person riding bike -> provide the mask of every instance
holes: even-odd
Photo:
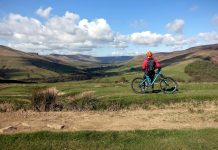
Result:
[[[145,58],[143,63],[142,65],[142,69],[144,72],[144,80],[146,77],[146,75],[149,76],[150,80],[151,78],[151,83],[154,79],[155,73],[155,69],[158,69],[159,72],[161,68],[161,66],[157,60],[157,59],[151,56],[153,55],[152,52],[148,51],[146,54],[147,58]],[[154,85],[152,85],[152,93],[154,89]]]

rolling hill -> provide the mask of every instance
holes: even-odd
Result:
[[[180,81],[191,81],[195,80],[196,74],[197,73],[204,74],[202,73],[209,70],[205,69],[208,68],[208,63],[210,64],[211,63],[213,67],[210,67],[210,70],[217,70],[217,71],[212,71],[213,74],[207,74],[212,76],[211,81],[218,81],[217,77],[215,80],[214,76],[216,76],[214,73],[218,71],[216,67],[214,66],[218,66],[218,44],[214,44],[212,45],[206,45],[189,48],[185,50],[180,51],[168,52],[163,52],[154,54],[154,58],[155,57],[159,60],[161,65],[162,65],[164,74],[171,76],[175,78]],[[145,57],[145,55],[139,55],[141,56],[137,56],[131,60],[124,63],[122,65],[129,68],[135,68],[135,70],[141,70],[141,65]],[[198,68],[197,63],[202,63],[201,68],[205,68],[194,72],[196,73],[194,74],[189,72],[193,69],[197,69]],[[204,81],[204,80],[201,79],[201,81]],[[210,80],[205,80],[205,81],[209,81]]]
[[[53,77],[57,77],[70,74],[72,75],[85,74],[85,72],[84,71],[73,66],[67,64],[56,59],[48,58],[44,56],[40,56],[36,54],[32,53],[27,53],[16,50],[13,49],[8,47],[2,46],[0,46],[0,77],[1,79],[14,80],[18,80],[46,78]]]
[[[189,59],[195,58],[208,59],[217,63],[218,63],[218,44],[214,44],[212,45],[206,45],[189,48],[185,50],[170,52],[164,52],[156,53],[154,56],[158,58],[158,59],[162,64],[164,66],[168,65],[172,65],[174,63]],[[137,56],[126,63],[129,64],[135,65],[139,64],[144,60],[145,56],[146,55],[141,55]]]
[[[133,57],[131,56],[109,57],[96,57],[85,55],[62,55],[54,54],[43,56],[33,53],[27,53],[23,52],[4,46],[0,46],[0,80],[20,80],[29,81],[41,79],[47,79],[52,78],[56,81],[63,81],[67,76],[67,80],[79,79],[81,75],[83,79],[87,79],[94,74],[99,74],[99,72],[103,75],[115,75],[124,74],[130,72],[137,72],[141,71],[141,64],[145,56],[141,55]],[[174,78],[179,81],[203,81],[205,80],[199,79],[208,77],[209,80],[204,81],[217,81],[216,74],[218,71],[218,44],[214,44],[212,45],[206,45],[195,47],[190,48],[185,50],[170,52],[164,52],[153,54],[160,62],[163,68],[163,73]],[[203,74],[205,70],[210,73],[205,76],[204,75],[199,77],[198,73]],[[198,69],[199,67],[204,69]]]
[[[98,74],[97,70],[105,68],[110,68],[112,64],[121,62],[132,59],[132,56],[108,57],[94,57],[86,55],[61,55],[55,54],[43,56],[35,53],[27,53],[20,51],[4,46],[0,45],[0,80],[13,80],[36,81],[40,80],[47,81],[51,79],[55,81],[57,80],[59,81],[77,79],[88,79],[93,74]],[[93,69],[84,69],[86,68],[95,68]]]
[[[97,67],[100,65],[108,65],[115,64],[127,61],[132,59],[133,58],[135,57],[131,56],[117,56],[99,57],[95,57],[87,55],[79,55],[81,54],[75,55],[64,55],[52,54],[45,57],[50,58],[52,58],[56,60],[58,60],[62,62],[69,63],[67,64],[73,65],[75,66],[84,68]]]

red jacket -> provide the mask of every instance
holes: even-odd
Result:
[[[143,64],[142,63],[142,68],[143,70],[147,70],[148,69],[148,65],[147,64],[148,60],[149,59],[145,58]],[[159,63],[156,58],[153,58],[153,59],[155,63],[155,68],[156,68],[160,69],[161,67]]]

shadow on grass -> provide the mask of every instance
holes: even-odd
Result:
[[[153,93],[161,93],[163,91],[159,90],[153,90],[152,94]]]
[[[35,59],[31,58],[31,59],[24,58],[28,63],[39,68],[40,68],[52,71],[59,73],[84,73],[83,71],[75,67],[71,66],[58,63],[44,60],[40,59]]]

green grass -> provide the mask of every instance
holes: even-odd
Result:
[[[188,59],[180,62],[170,64],[170,65],[163,68],[162,67],[162,72],[165,76],[169,76],[172,77],[178,81],[187,82],[191,80],[193,78],[190,75],[185,72],[185,70],[186,66],[198,59]],[[117,68],[108,70],[108,72],[118,72],[123,74],[121,76],[129,76],[129,74],[133,74],[132,75],[137,73],[138,74],[143,74],[143,73],[142,69],[140,72],[141,65],[138,65],[126,64],[122,66]],[[134,68],[138,68],[139,71],[138,72],[134,72],[130,71]],[[115,77],[110,77],[113,78],[119,78],[120,76],[120,75]]]
[[[44,150],[53,149],[57,150],[72,149],[78,150],[81,149],[85,150],[86,149],[92,150],[97,149],[134,149],[132,150],[141,149],[146,150],[156,149],[171,150],[175,149],[198,150],[206,150],[218,149],[218,129],[203,129],[199,130],[189,129],[184,130],[157,130],[143,131],[139,130],[133,131],[119,131],[121,132],[113,131],[100,132],[92,131],[68,132],[45,132],[27,133],[23,133],[12,135],[0,135],[0,149],[15,150],[19,149],[32,150]]]
[[[194,59],[190,59],[192,60],[188,60],[180,62],[175,64],[171,64],[170,66],[166,66],[163,70],[163,72],[166,76],[170,76],[176,79],[176,80],[183,81],[187,81],[191,80],[191,77],[184,71],[186,66],[194,61]]]
[[[194,81],[210,81],[208,82],[218,81],[218,65],[210,61],[200,60],[196,60],[198,61],[195,61],[189,64],[185,67],[185,72],[191,76]]]
[[[218,101],[218,93],[217,91],[218,87],[218,83],[179,83],[179,91],[173,94],[165,94],[161,92],[157,93],[136,94],[131,90],[130,83],[116,83],[112,80],[117,80],[112,78],[108,79],[108,82],[96,82],[95,80],[91,80],[75,82],[46,83],[36,84],[4,84],[0,85],[0,103],[5,102],[18,104],[20,103],[26,106],[30,105],[32,89],[45,86],[48,87],[56,87],[61,92],[65,94],[57,99],[62,103],[67,103],[68,99],[68,96],[73,95],[87,91],[94,91],[96,100],[95,102],[96,106],[96,109],[106,109],[111,106],[115,103],[119,104],[120,109],[129,107],[133,104],[136,104],[146,108],[150,105],[162,106],[166,104],[184,102],[191,102],[195,101],[199,102],[206,101]],[[158,84],[156,84],[154,89],[160,89]],[[131,82],[130,78],[126,77],[130,80]]]
[[[2,77],[6,79],[15,80],[22,80],[32,78],[41,78],[56,77],[62,75],[74,73],[76,74],[82,72],[82,70],[72,66],[65,64],[61,64],[54,62],[49,61],[41,59],[26,58],[18,57],[13,57],[5,56],[7,57],[0,56],[0,77]]]
[[[22,58],[16,57],[1,57],[0,55],[0,71],[3,71],[6,77],[6,79],[15,80],[21,80],[31,78],[35,78],[50,77],[54,77],[59,75],[59,74],[51,70],[49,70],[37,67],[37,66],[32,65],[26,61]],[[2,70],[1,70],[4,66],[6,68]],[[9,71],[6,70],[9,69]],[[6,72],[4,71],[5,69],[6,71]]]

